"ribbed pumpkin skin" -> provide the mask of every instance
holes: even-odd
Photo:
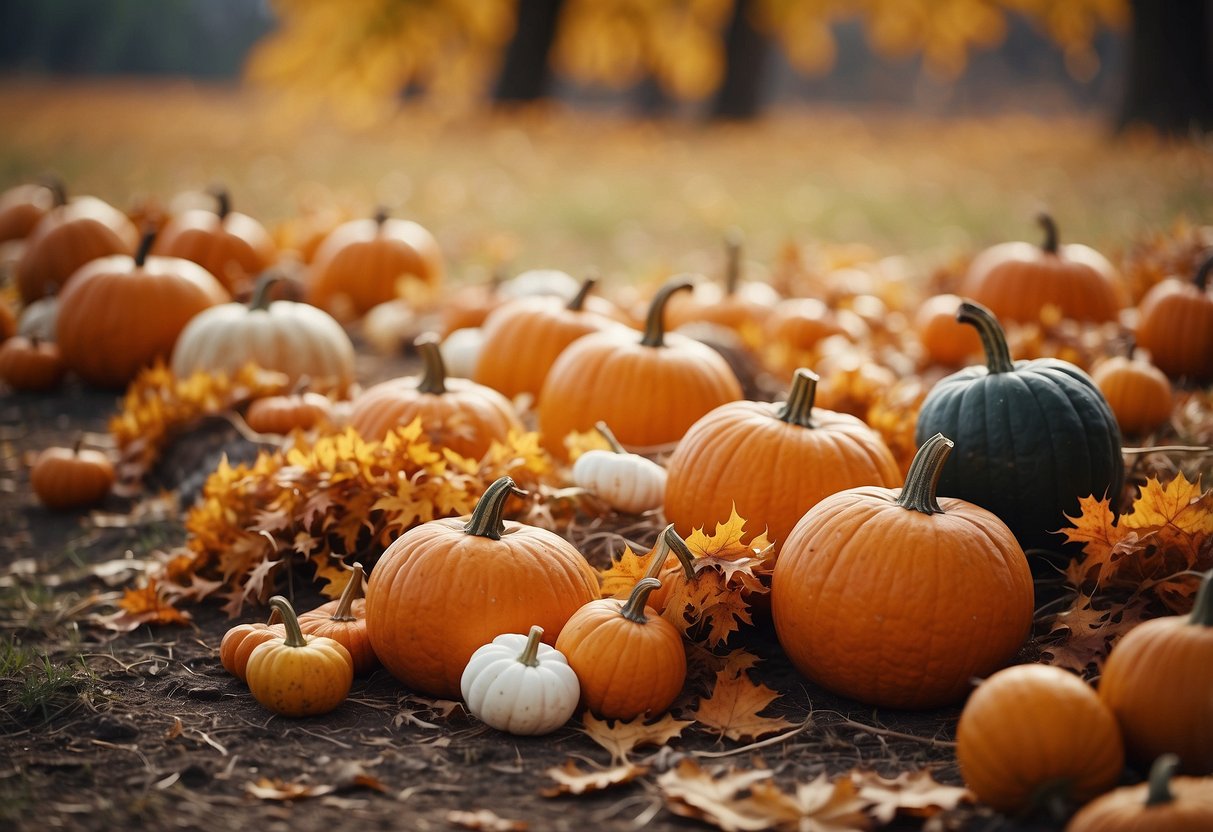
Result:
[[[958,722],[956,754],[963,778],[980,800],[1007,814],[1030,808],[1041,787],[1059,787],[1063,798],[1082,803],[1116,784],[1124,764],[1123,744],[1114,718],[1087,683],[1067,671],[1047,665],[1020,665],[1000,671],[981,683],[968,701]]]
[[[1158,368],[1144,360],[1115,356],[1102,362],[1093,369],[1091,378],[1106,399],[1123,433],[1129,435],[1147,434],[1167,422],[1172,413],[1173,401],[1170,382]]]
[[[880,436],[855,417],[816,408],[812,410],[813,427],[807,428],[778,419],[778,404],[739,401],[717,407],[694,424],[687,432],[666,465],[669,473],[665,498],[665,516],[685,535],[698,527],[709,529],[729,518],[732,507],[756,529],[766,528],[769,539],[780,547],[807,510],[829,495],[860,485],[897,486],[902,479],[895,460]]]
[[[174,216],[161,230],[153,247],[153,254],[180,257],[199,264],[217,278],[231,294],[236,295],[248,289],[252,280],[272,264],[276,256],[276,248],[270,234],[259,221],[243,213],[230,212],[223,216],[209,210],[193,209]]]
[[[157,357],[168,358],[187,323],[200,312],[230,299],[216,279],[195,263],[177,258],[148,257],[141,267],[130,256],[118,255],[95,260],[80,268],[61,295],[55,337],[66,365],[92,385],[110,388],[124,387],[142,367],[152,364]]]
[[[1139,304],[1139,321],[1136,334],[1137,345],[1150,351],[1153,362],[1171,378],[1185,377],[1201,383],[1213,380],[1213,295],[1208,292],[1209,264],[1205,264],[1194,282],[1169,278],[1152,287]]]
[[[1175,777],[1170,780],[1169,788],[1174,800],[1150,806],[1146,805],[1149,783],[1119,788],[1095,799],[1080,810],[1066,826],[1065,832],[1209,832],[1213,827],[1213,780],[1206,778]]]
[[[553,643],[572,613],[598,596],[598,577],[581,554],[555,533],[507,520],[504,533],[498,541],[464,533],[465,519],[444,519],[423,524],[403,534],[385,552],[373,569],[366,591],[366,617],[371,646],[389,672],[412,689],[433,696],[459,698],[461,674],[474,651],[502,633],[523,633],[536,623],[544,629],[544,643]]]
[[[220,644],[219,655],[222,666],[230,673],[245,682],[248,660],[255,648],[263,643],[285,636],[285,626],[278,624],[253,623],[238,625],[231,628],[226,632]]]
[[[26,238],[44,215],[53,208],[54,200],[53,191],[44,185],[32,184],[14,186],[0,194],[0,242]]]
[[[133,253],[139,241],[139,235],[133,224],[117,209],[94,197],[79,197],[49,211],[38,223],[28,237],[25,252],[16,267],[17,284],[24,302],[28,304],[49,294],[60,293],[78,269],[90,261],[112,255]]]
[[[30,472],[30,486],[38,498],[47,508],[68,510],[95,504],[104,499],[114,483],[115,475],[112,464],[104,453],[94,450],[76,450],[68,448],[48,448],[39,454]]]
[[[327,713],[341,704],[347,696],[352,683],[353,671],[351,658],[347,650],[335,640],[305,635],[306,646],[296,647],[284,645],[282,639],[276,639],[260,644],[251,652],[246,668],[246,681],[257,702],[274,712],[289,717],[302,717]]]
[[[1031,574],[1022,551],[1002,522],[984,509],[957,499],[939,499],[943,514],[927,515],[896,504],[900,490],[861,486],[827,497],[809,510],[784,542],[772,579],[771,606],[778,639],[798,671],[824,687],[869,705],[925,710],[962,700],[973,677],[988,674],[1012,659],[1029,633],[1034,597]]]

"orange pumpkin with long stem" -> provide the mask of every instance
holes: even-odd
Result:
[[[544,529],[502,519],[506,500],[512,494],[524,495],[509,477],[501,477],[486,490],[469,519],[449,518],[428,522],[411,529],[390,545],[373,569],[366,590],[367,629],[372,648],[388,671],[410,687],[431,696],[459,697],[461,674],[473,652],[502,633],[527,632],[535,623],[543,628],[545,642],[552,644],[573,612],[598,596],[598,577],[582,555],[564,539]]]
[[[1171,277],[1153,286],[1140,301],[1136,334],[1138,345],[1149,350],[1155,365],[1172,378],[1186,378],[1199,383],[1213,381],[1213,295],[1209,291],[1210,276],[1213,272],[1213,256],[1208,256],[1190,282]]]
[[[365,601],[362,597],[364,574],[362,564],[354,563],[352,575],[338,600],[324,605],[299,616],[299,625],[302,633],[330,638],[342,644],[350,653],[355,675],[366,673],[380,665],[367,636],[365,612]]]
[[[779,294],[766,283],[741,281],[742,271],[741,257],[743,237],[738,229],[733,229],[725,235],[726,261],[723,286],[711,283],[701,283],[688,295],[679,295],[671,299],[667,312],[667,326],[672,330],[697,322],[713,324],[736,332],[743,342],[752,346],[761,338],[762,326],[775,308],[779,299]]]
[[[350,654],[340,643],[328,638],[303,635],[294,611],[283,596],[275,596],[269,600],[271,608],[277,609],[282,617],[285,635],[258,645],[249,657],[246,669],[246,681],[255,699],[265,707],[283,716],[298,717],[324,714],[336,708],[347,697],[352,683],[353,669]]]

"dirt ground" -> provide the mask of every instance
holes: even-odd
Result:
[[[28,488],[28,461],[39,448],[69,442],[84,430],[86,443],[105,444],[105,422],[116,406],[116,394],[88,390],[73,382],[52,396],[8,395],[0,402],[0,730],[0,827],[17,830],[146,828],[215,830],[448,829],[450,811],[488,809],[501,818],[523,821],[533,830],[704,829],[701,823],[676,817],[665,808],[652,777],[593,795],[546,797],[540,791],[554,785],[544,771],[572,759],[607,764],[610,756],[572,724],[552,735],[534,740],[507,736],[410,693],[383,671],[356,682],[349,700],[328,716],[295,721],[272,715],[220,666],[216,648],[230,624],[216,605],[195,608],[193,627],[145,627],[118,637],[89,624],[86,616],[121,588],[106,583],[137,574],[128,569],[150,550],[179,542],[184,534],[178,518],[154,516],[124,524],[133,503],[114,496],[96,513],[51,513],[36,504]],[[660,772],[690,754],[705,764],[764,762],[785,787],[825,772],[837,774],[861,765],[889,774],[927,766],[942,783],[960,783],[952,748],[957,710],[913,714],[877,712],[832,697],[801,679],[786,663],[769,628],[753,628],[744,644],[764,659],[754,675],[782,695],[771,710],[798,724],[811,719],[810,727],[785,740],[751,748],[689,729],[666,749],[638,751],[636,758]],[[981,809],[961,808],[932,821],[932,828],[988,830],[1050,828],[1015,822]],[[290,801],[256,798],[249,788],[263,781],[333,789],[326,794]],[[320,601],[295,581],[297,607]],[[395,374],[395,366],[373,366],[363,377]],[[892,828],[918,828],[922,821],[900,821]],[[257,620],[265,611],[252,609],[245,620]]]

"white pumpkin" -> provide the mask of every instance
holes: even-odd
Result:
[[[605,424],[600,422],[595,426],[611,445],[611,450],[592,450],[582,453],[573,465],[572,476],[574,484],[594,493],[616,510],[628,513],[639,513],[663,505],[668,474],[663,467],[645,457],[627,452],[618,442]]]
[[[516,735],[537,735],[549,733],[565,725],[579,705],[580,685],[577,677],[562,653],[540,641],[544,630],[536,625],[531,628],[529,635],[505,634],[495,637],[492,642],[477,649],[471,657],[461,677],[461,692],[470,713],[493,728]]]
[[[522,272],[516,276],[499,284],[496,292],[503,302],[518,298],[536,296],[556,296],[567,302],[577,295],[581,288],[582,283],[564,271],[553,269],[535,269]]]
[[[452,331],[440,344],[439,349],[448,372],[452,376],[462,378],[472,378],[485,340],[481,327],[468,327]]]
[[[58,313],[58,297],[52,294],[32,302],[24,308],[19,318],[18,325],[18,333],[28,338],[36,338],[42,341],[53,342],[56,336],[56,325]]]

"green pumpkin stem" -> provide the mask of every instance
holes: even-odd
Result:
[[[937,432],[920,447],[913,460],[907,475],[905,484],[896,503],[904,508],[930,515],[944,513],[937,500],[937,486],[943,467],[955,443]]]
[[[439,346],[439,341],[433,334],[428,334],[420,336],[414,343],[423,362],[424,368],[423,374],[418,386],[418,390],[423,393],[438,395],[446,393],[445,381],[447,376],[445,365]]]
[[[300,629],[296,613],[288,600],[282,596],[273,596],[269,602],[271,609],[279,611],[285,630],[285,637],[284,642],[285,646],[295,648],[307,646],[307,641]]]
[[[333,613],[330,620],[335,621],[349,622],[358,620],[351,612],[353,602],[362,596],[364,572],[363,566],[359,563],[354,563],[353,572],[339,599],[337,608]]]
[[[511,477],[503,476],[490,485],[477,503],[468,522],[463,529],[465,533],[499,541],[505,530],[502,516],[506,500],[512,494],[522,497],[527,496],[528,492],[517,488]]]
[[[1201,293],[1206,292],[1210,281],[1210,276],[1213,271],[1213,255],[1210,255],[1201,265],[1198,270],[1194,280],[1194,284]]]
[[[777,414],[777,418],[784,422],[806,428],[812,428],[812,413],[819,376],[807,368],[798,368],[795,372],[793,382],[786,401]]]
[[[733,227],[728,230],[725,235],[726,262],[725,277],[725,297],[732,297],[736,292],[740,283],[741,271],[741,253],[744,236],[740,229]]]
[[[587,277],[581,285],[578,291],[565,307],[570,311],[578,312],[582,311],[586,300],[597,284],[597,277]]]
[[[211,189],[210,193],[216,200],[216,213],[221,222],[226,219],[231,210],[231,202],[230,195],[226,188],[219,184]]]
[[[542,627],[538,625],[532,625],[528,634],[527,640],[523,649],[517,658],[518,662],[528,667],[538,667],[540,663],[537,657],[539,645],[541,641],[544,631]]]
[[[643,346],[659,348],[664,346],[665,331],[664,312],[670,297],[677,292],[692,289],[693,285],[687,280],[675,278],[665,284],[657,293],[651,302],[647,314],[644,335],[641,342]]]
[[[1037,224],[1041,226],[1045,234],[1045,238],[1041,245],[1041,249],[1048,254],[1057,254],[1059,249],[1059,243],[1058,230],[1055,222],[1051,215],[1046,212],[1042,212],[1036,218]]]
[[[1180,759],[1176,754],[1168,753],[1160,756],[1154,761],[1149,774],[1146,807],[1151,807],[1170,803],[1174,801],[1175,797],[1170,787],[1171,781],[1180,764]]]
[[[266,271],[257,279],[249,305],[249,311],[263,311],[268,309],[272,301],[270,290],[275,284],[282,280],[282,276],[271,271]]]
[[[1196,626],[1213,627],[1213,569],[1204,573],[1189,620],[1189,624]]]
[[[599,433],[607,442],[612,452],[619,454],[624,454],[628,453],[604,421],[599,421],[595,423],[595,428]]]
[[[969,301],[963,301],[958,310],[956,318],[959,322],[966,323],[976,328],[982,343],[990,375],[1014,371],[1014,365],[1007,343],[1005,333],[997,319],[991,311],[983,306]]]
[[[270,626],[282,623],[283,619],[280,610],[276,608],[272,608],[266,622],[266,626]]]
[[[647,623],[648,619],[644,612],[648,597],[655,589],[661,586],[661,581],[656,578],[646,577],[638,581],[627,600],[620,610],[622,616],[630,621],[641,624]]]
[[[136,268],[142,268],[149,254],[157,234],[156,230],[149,228],[143,235],[134,257],[134,264]]]

